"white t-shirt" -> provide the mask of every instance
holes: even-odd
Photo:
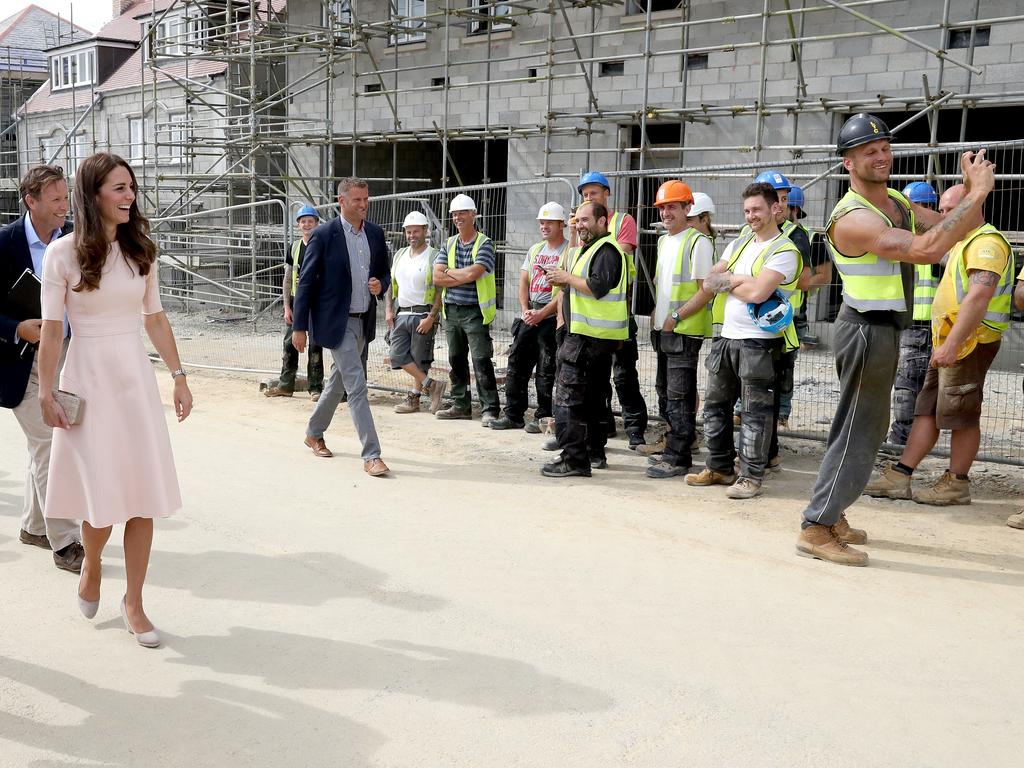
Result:
[[[426,304],[426,279],[427,269],[431,269],[435,250],[429,246],[418,255],[414,255],[408,250],[398,261],[395,268],[395,275],[398,285],[398,308],[404,308]]]
[[[656,301],[654,323],[658,330],[664,324],[671,310],[677,309],[670,302],[673,274],[681,245],[691,229],[687,228],[675,235],[666,234],[659,239],[658,246]],[[711,270],[714,260],[714,248],[709,238],[699,235],[691,250],[690,277],[694,280],[703,280]]]
[[[756,326],[750,318],[746,302],[736,298],[730,292],[726,299],[722,337],[734,339],[746,339],[757,338],[770,339],[778,337]],[[783,275],[783,284],[790,282],[796,277],[797,259],[798,253],[791,251],[775,254],[767,259],[762,269],[770,269]],[[732,271],[738,275],[752,275],[751,267],[759,255],[776,242],[776,238],[763,243],[753,240],[743,250]],[[740,239],[731,242],[723,255],[723,261],[728,262],[731,258],[735,247]]]
[[[544,304],[550,303],[552,296],[552,288],[547,279],[545,271],[535,265],[558,266],[560,260],[565,251],[568,244],[567,239],[558,248],[553,248],[545,241],[543,246],[538,252],[532,267],[530,263],[529,250],[520,270],[529,273],[530,282],[529,295],[529,301]]]

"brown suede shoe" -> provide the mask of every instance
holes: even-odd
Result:
[[[846,544],[863,545],[867,543],[867,532],[861,529],[856,529],[851,527],[846,516],[842,515],[839,522],[833,527],[833,531],[838,540]]]
[[[730,486],[736,481],[736,474],[725,474],[706,468],[699,473],[691,474],[687,474],[684,481],[691,486],[725,485]]]
[[[266,397],[292,397],[294,391],[282,389],[280,386],[272,386],[263,391]]]
[[[837,538],[833,527],[818,525],[812,525],[801,530],[796,546],[797,555],[824,560],[840,565],[855,566],[868,566],[868,555],[849,546]]]
[[[83,546],[79,542],[74,542],[60,550],[53,552],[53,559],[57,568],[75,573],[80,573],[85,555]]]
[[[318,457],[330,458],[334,455],[327,447],[323,438],[315,438],[308,436],[304,438],[304,444],[313,450],[314,454]]]
[[[44,535],[38,535],[32,534],[25,530],[21,529],[19,537],[20,542],[27,545],[33,545],[48,550],[52,549],[47,537]]]
[[[376,477],[384,475],[390,471],[387,465],[379,458],[375,458],[365,461],[364,462],[364,471],[372,477]]]

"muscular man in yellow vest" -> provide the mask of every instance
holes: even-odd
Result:
[[[843,305],[833,326],[833,338],[840,389],[832,427],[797,542],[797,553],[844,565],[867,566],[867,554],[848,545],[866,542],[866,532],[849,527],[844,512],[864,490],[889,423],[889,401],[894,381],[900,331],[909,325],[912,315],[914,264],[934,264],[971,230],[971,220],[980,210],[994,183],[993,165],[985,159],[985,151],[964,153],[960,161],[968,191],[963,201],[945,217],[913,204],[899,192],[887,187],[892,167],[891,132],[879,117],[862,113],[849,118],[840,131],[837,147],[850,178],[850,191],[837,203],[826,230],[834,263],[843,280]]]
[[[866,485],[866,495],[914,501],[937,506],[971,503],[968,473],[981,443],[980,419],[985,378],[999,348],[1003,332],[1008,328],[1013,287],[1013,261],[1010,245],[1004,235],[984,221],[981,209],[968,216],[972,230],[952,248],[932,305],[933,350],[925,379],[916,401],[912,428],[901,458]],[[931,486],[911,492],[911,474],[936,444],[941,429],[951,429],[949,469]],[[963,184],[950,188],[941,197],[953,208],[965,197]]]

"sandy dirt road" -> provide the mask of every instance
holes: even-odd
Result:
[[[375,396],[375,415],[393,478],[365,477],[345,405],[327,436],[336,458],[319,460],[300,444],[309,400],[265,400],[249,380],[199,373],[192,378],[197,404],[193,417],[171,429],[186,508],[158,525],[147,593],[147,610],[165,636],[163,649],[144,651],[123,631],[116,609],[125,578],[117,531],[107,552],[101,611],[90,623],[74,607],[76,578],[53,567],[47,552],[18,543],[25,449],[14,418],[0,413],[0,572],[6,593],[0,621],[0,767],[131,766],[557,767],[648,766],[1020,766],[1020,715],[1024,708],[1024,533],[1003,525],[1019,501],[1018,469],[988,467],[974,506],[942,509],[864,499],[851,510],[852,522],[869,530],[870,569],[839,568],[793,555],[798,517],[821,448],[806,443],[784,453],[785,469],[761,500],[728,503],[721,488],[697,492],[677,480],[655,481],[642,477],[643,460],[613,441],[609,469],[588,480],[557,481],[540,478],[540,437],[482,430],[477,422],[440,423],[428,415],[395,416],[386,397]],[[160,367],[165,403],[170,384]]]

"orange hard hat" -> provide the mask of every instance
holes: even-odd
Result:
[[[655,197],[654,207],[674,202],[678,202],[684,205],[693,203],[693,195],[689,186],[684,182],[677,180],[669,180],[662,184],[659,188]]]

